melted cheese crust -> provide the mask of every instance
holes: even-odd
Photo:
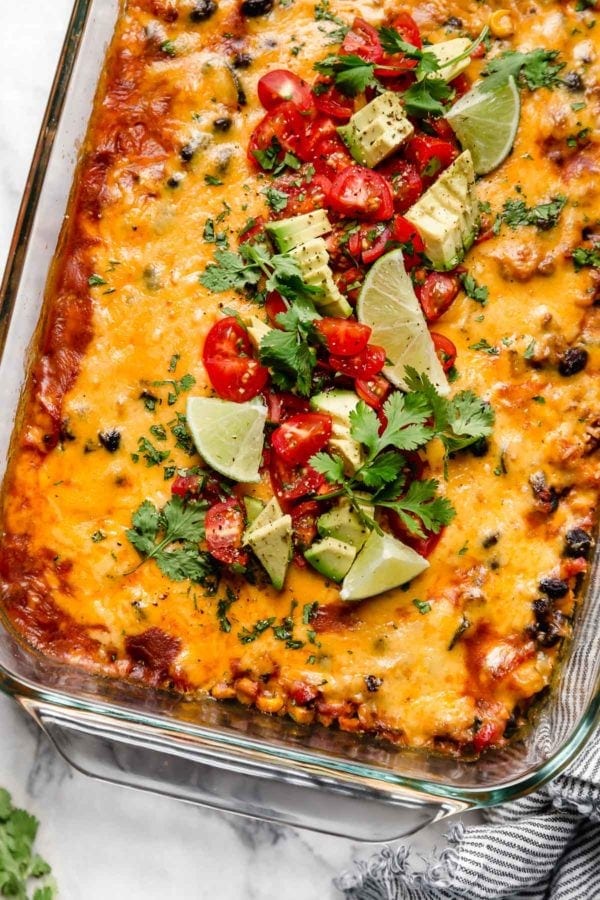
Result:
[[[491,295],[485,308],[463,294],[435,327],[458,346],[459,389],[472,389],[491,403],[497,416],[488,454],[479,458],[464,452],[452,460],[444,489],[458,513],[431,558],[431,568],[409,585],[349,608],[316,572],[291,566],[284,591],[233,581],[240,598],[229,608],[230,633],[220,631],[216,596],[165,578],[152,562],[135,569],[139,559],[123,533],[144,497],[161,507],[171,496],[162,466],[149,467],[131,457],[152,424],[167,425],[185,405],[184,393],[169,407],[166,387],[154,390],[164,400],[152,413],[139,398],[154,382],[190,373],[196,378],[193,394],[211,391],[200,357],[203,340],[223,305],[255,312],[236,295],[210,295],[198,281],[216,246],[202,241],[205,222],[227,212],[220,225],[233,242],[248,217],[266,212],[262,189],[269,182],[246,162],[248,135],[263,114],[256,96],[256,80],[271,68],[287,68],[312,81],[312,64],[329,52],[312,0],[295,0],[263,17],[244,19],[233,0],[220,0],[217,12],[204,23],[189,23],[190,0],[131,0],[123,6],[101,82],[60,250],[48,290],[40,346],[18,432],[4,499],[2,566],[4,606],[19,632],[45,652],[110,675],[132,677],[195,694],[237,698],[267,712],[376,733],[413,747],[471,747],[476,723],[491,722],[500,734],[550,681],[559,646],[541,647],[529,634],[541,576],[566,577],[571,589],[556,607],[569,616],[578,564],[563,556],[565,530],[573,526],[591,528],[600,482],[597,447],[600,417],[597,271],[576,271],[567,254],[581,243],[582,228],[599,219],[600,153],[598,148],[599,26],[588,29],[572,3],[532,0],[510,3],[515,35],[504,42],[504,49],[544,47],[559,50],[568,70],[583,74],[587,95],[560,90],[523,91],[522,119],[513,153],[499,169],[479,182],[479,197],[497,211],[506,199],[522,196],[530,206],[564,193],[569,199],[557,227],[507,229],[471,250],[465,265]],[[404,2],[431,41],[449,37],[443,23],[453,15],[476,35],[499,4],[461,0]],[[319,644],[291,650],[270,631],[244,646],[236,635],[264,617],[285,617],[297,600],[295,637],[307,640],[307,627],[298,621],[303,604],[318,600],[321,610],[314,626]],[[395,10],[390,2],[332,0],[332,11],[349,22],[356,13],[376,25]],[[572,344],[585,344],[590,356],[586,371],[567,379],[557,374],[557,354]],[[541,471],[560,498],[554,513],[532,490],[530,476]],[[98,433],[113,426],[121,432],[121,448],[111,455],[98,444]],[[198,464],[169,440],[170,465]],[[441,455],[433,445],[428,456],[433,475],[444,484]],[[586,145],[568,147],[567,136],[590,127]],[[252,62],[233,76],[228,65],[241,52]],[[183,163],[178,151],[191,141],[197,148],[192,161]],[[213,122],[222,116],[233,119],[228,132],[214,131]],[[483,339],[499,349],[496,355],[472,349]],[[452,641],[464,616],[471,624],[460,640]],[[91,272],[100,274],[107,284],[88,288]],[[429,601],[431,612],[421,615],[412,600]],[[366,676],[381,680],[378,690],[367,690]],[[475,61],[466,74],[474,81],[482,64]],[[180,357],[175,376],[167,368],[174,353]],[[218,176],[223,185],[206,185],[206,175]],[[159,48],[174,41],[175,57]]]

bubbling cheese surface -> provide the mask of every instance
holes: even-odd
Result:
[[[237,598],[227,607],[228,632],[219,613],[227,578],[213,597],[196,584],[168,580],[151,560],[143,565],[125,535],[133,512],[146,497],[161,508],[171,495],[164,468],[198,465],[199,459],[176,447],[170,430],[188,395],[212,393],[201,359],[203,340],[224,305],[250,315],[257,308],[234,294],[212,295],[198,280],[216,250],[205,238],[208,219],[234,244],[248,218],[265,214],[265,177],[245,158],[249,136],[263,114],[255,88],[262,73],[284,67],[313,82],[313,64],[332,50],[325,40],[332,23],[315,17],[315,3],[298,0],[257,18],[243,18],[233,0],[223,0],[207,21],[190,24],[190,1],[130,0],[122,9],[102,76],[66,226],[47,294],[45,324],[13,452],[3,509],[2,579],[5,610],[23,636],[46,653],[109,675],[135,678],[190,694],[237,698],[266,712],[379,734],[406,746],[451,749],[471,746],[477,723],[488,722],[501,733],[551,680],[560,644],[545,647],[532,634],[541,577],[565,578],[570,590],[556,605],[567,621],[575,602],[573,588],[582,562],[564,554],[565,534],[574,527],[592,530],[600,480],[597,449],[600,429],[598,270],[576,270],[569,255],[600,217],[600,152],[597,134],[600,33],[573,4],[538,0],[509,4],[514,31],[500,49],[557,49],[568,73],[580,73],[587,90],[523,90],[521,121],[513,152],[498,170],[478,181],[478,197],[496,213],[508,199],[524,199],[529,207],[562,195],[567,202],[555,228],[507,227],[470,250],[464,266],[490,293],[485,306],[463,293],[434,327],[457,346],[458,389],[471,389],[493,405],[497,421],[485,456],[462,452],[450,461],[445,491],[458,513],[430,558],[431,567],[408,586],[353,605],[339,603],[339,590],[309,568],[291,566],[283,591],[231,578]],[[410,1],[404,4],[431,42],[457,35],[444,26],[450,16],[462,22],[461,30],[476,36],[500,3]],[[350,23],[356,14],[377,26],[397,8],[390,2],[331,0],[331,13]],[[268,617],[286,618],[295,601],[294,650],[268,630],[251,643],[241,643],[239,632]],[[585,371],[568,378],[558,372],[557,359],[569,345],[585,346],[590,356]],[[145,464],[140,437],[170,455],[158,465]],[[428,452],[431,475],[444,483],[442,452],[434,443]],[[108,453],[97,436],[118,428],[120,447]],[[302,623],[303,605],[320,604],[314,623]],[[188,392],[168,383],[187,374],[196,380]],[[149,428],[163,425],[168,440],[156,440]],[[475,81],[483,63],[475,60],[466,74]],[[268,477],[253,493],[269,499]]]

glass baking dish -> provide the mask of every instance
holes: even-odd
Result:
[[[510,800],[540,786],[569,763],[590,737],[600,713],[600,578],[597,554],[581,601],[571,642],[550,698],[536,710],[533,724],[505,750],[488,754],[475,762],[400,750],[346,733],[318,727],[310,729],[242,707],[205,700],[194,701],[101,677],[61,664],[28,648],[0,620],[0,688],[15,698],[48,734],[62,754],[78,769],[101,778],[248,815],[363,840],[380,841],[395,839],[449,814]],[[20,211],[1,294],[0,337],[0,379],[3,414],[0,439],[5,464],[38,324],[47,275],[59,237],[77,162],[77,146],[84,134],[107,44],[119,10],[119,0],[76,0]]]

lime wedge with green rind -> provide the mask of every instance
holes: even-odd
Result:
[[[264,441],[264,430],[267,412],[266,405],[259,397],[247,402],[238,403],[215,398],[194,396],[188,398],[186,412],[187,424],[199,454],[210,467],[224,476],[238,482],[249,483],[260,481],[259,468],[261,464]]]
[[[401,388],[406,388],[404,377],[405,368],[409,366],[428,375],[440,394],[449,394],[448,382],[438,357],[410,277],[406,272],[402,250],[398,249],[387,254],[375,262],[368,273],[359,296],[356,311],[359,320],[372,328],[371,343],[384,347],[391,364],[384,368],[383,373],[392,383]]]
[[[356,601],[368,598],[405,584],[429,567],[429,562],[412,549],[387,533],[378,534],[374,529],[343,580],[340,596],[343,601]]]
[[[506,158],[512,149],[520,119],[520,98],[515,79],[511,76],[508,81],[494,90],[485,91],[485,82],[478,84],[456,102],[446,114],[446,118],[456,135],[463,149],[470,149],[476,174],[483,175],[498,167]]]

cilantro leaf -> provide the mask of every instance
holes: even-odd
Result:
[[[460,391],[449,403],[449,422],[452,434],[445,435],[443,439],[448,452],[454,452],[470,445],[480,438],[490,433],[494,422],[494,414],[490,405],[484,402],[471,391]]]
[[[357,474],[363,484],[372,488],[380,488],[384,485],[391,483],[398,485],[399,481],[405,462],[404,456],[394,451],[386,451],[378,454],[373,460],[368,462],[361,468]]]
[[[313,455],[309,461],[310,464],[316,471],[325,476],[328,482],[334,484],[343,482],[345,477],[343,462],[340,457],[334,456],[322,451]]]
[[[449,524],[456,514],[454,509],[447,498],[437,495],[438,481],[432,479],[423,481],[412,481],[405,495],[396,501],[387,501],[380,504],[395,511],[409,532],[418,537],[425,537],[421,524],[430,531],[438,533],[442,527]]]
[[[200,282],[212,292],[220,292],[231,289],[241,291],[256,285],[260,279],[262,273],[258,267],[245,261],[239,253],[223,249],[215,251],[214,262],[210,263],[200,277]]]
[[[600,268],[600,244],[596,244],[591,248],[578,247],[573,250],[572,257],[576,272],[586,267]]]
[[[344,94],[348,96],[354,96],[365,91],[367,86],[377,86],[378,82],[374,75],[375,65],[354,54],[346,55],[330,55],[323,60],[314,64],[314,69],[321,74],[332,78],[337,88]]]
[[[284,210],[288,204],[289,198],[288,194],[271,186],[263,190],[268,206],[275,212],[280,212]]]
[[[424,424],[431,415],[430,405],[426,396],[416,393],[403,394],[395,391],[384,404],[384,410],[387,420],[386,428],[378,442],[379,451],[388,445],[400,450],[414,450],[428,442],[433,435],[432,430]]]
[[[5,790],[0,788],[0,896],[14,897],[18,900],[25,900],[29,895],[29,879],[37,879],[40,886],[35,889],[34,897],[40,900],[52,900],[57,895],[53,879],[47,877],[51,871],[50,866],[38,855],[33,852],[33,845],[36,838],[39,824],[36,818],[25,811],[13,808],[10,794]],[[43,883],[38,881],[44,879]]]
[[[539,48],[526,53],[515,51],[507,51],[489,61],[483,73],[484,79],[479,88],[485,92],[494,91],[513,77],[521,87],[526,87],[531,91],[544,87],[552,89],[560,84],[559,74],[564,67],[565,63],[557,61],[559,56],[558,51]]]
[[[366,447],[370,456],[374,456],[377,452],[379,441],[379,421],[374,410],[360,399],[355,409],[349,414],[350,424],[350,433],[352,438]]]
[[[279,389],[290,390],[296,388],[301,395],[309,397],[312,381],[312,375],[316,362],[316,350],[308,344],[299,332],[281,331],[273,328],[261,341],[259,355],[261,363],[270,369],[273,382]]]
[[[454,90],[444,80],[437,78],[427,78],[412,85],[403,94],[403,99],[407,115],[418,117],[425,117],[429,115],[439,116],[445,114],[445,107],[443,101],[447,101],[454,97]]]
[[[177,581],[188,579],[203,584],[210,575],[214,574],[214,565],[210,555],[199,550],[198,543],[204,536],[204,522],[206,503],[202,502],[186,503],[178,496],[173,496],[160,511],[149,501],[145,500],[132,516],[132,528],[126,530],[126,536],[142,558],[140,565],[150,559],[154,559],[159,568],[167,577]]]

